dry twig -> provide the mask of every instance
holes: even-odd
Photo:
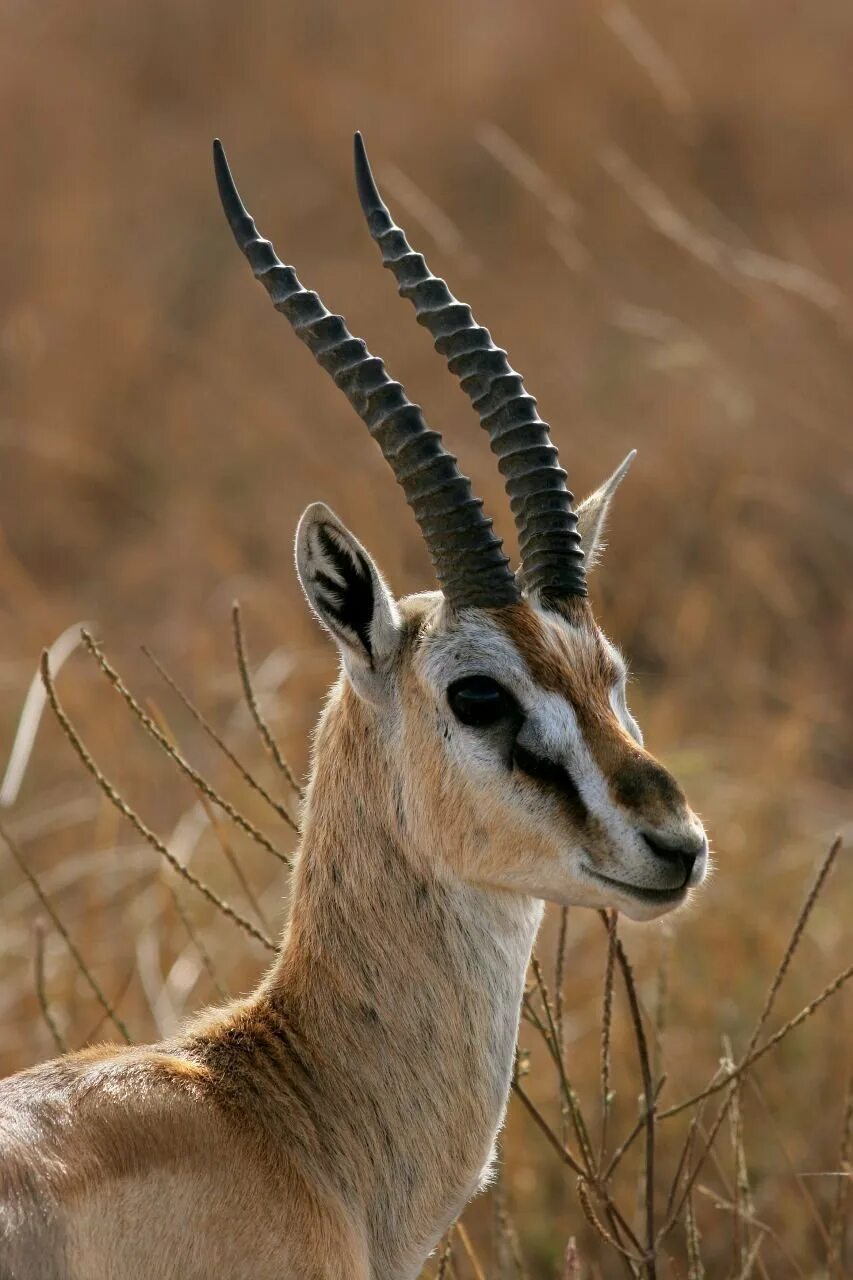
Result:
[[[610,1062],[613,988],[615,949],[618,923],[618,913],[613,910],[608,913],[608,943],[603,992],[600,1063],[601,1129],[599,1151],[599,1170],[603,1162],[606,1152],[608,1119],[611,1102],[610,1077]]]
[[[86,769],[112,804],[133,826],[137,831],[172,867],[182,878],[199,892],[220,912],[271,952],[277,952],[275,944],[177,860],[164,843],[150,830],[139,816],[127,803],[98,767],[77,733],[60,703],[53,684],[46,657],[43,653],[41,671],[51,708],[62,730]]]
[[[291,860],[278,850],[252,823],[213,788],[186,760],[132,695],[117,672],[111,665],[90,633],[84,630],[82,636],[84,643],[104,674],[123,699],[135,717],[166,754],[193,783],[198,790],[227,814],[229,818],[258,844],[287,866],[291,866]]]
[[[254,691],[247,658],[239,603],[234,602],[232,609],[232,621],[235,652],[245,697],[250,713],[262,739],[276,764],[300,799],[304,796],[303,791],[280,749],[260,710]]]
[[[656,1131],[655,1108],[655,1090],[652,1078],[648,1047],[633,974],[627,955],[619,938],[615,935],[614,942],[616,959],[622,974],[628,1000],[642,1077],[645,1109],[644,1121],[646,1134],[644,1184],[645,1203],[646,1269],[647,1280],[656,1280],[656,1247],[654,1194],[655,1188],[655,1141]],[[606,911],[600,911],[599,915],[610,936],[610,923]]]
[[[39,901],[63,939],[74,962],[96,999],[126,1043],[131,1043],[131,1036],[125,1024],[114,1010],[67,931],[49,899],[42,888],[37,878],[28,865],[17,845],[2,825],[0,825],[0,835],[10,852],[19,869],[29,882]],[[49,673],[47,665],[48,660],[46,652],[43,658],[42,670]]]
[[[274,811],[278,816],[299,835],[299,827],[287,809],[272,797],[268,792],[246,768],[223,739],[154,655],[146,646],[142,646],[142,651],[155,667],[159,674],[206,733],[238,771],[243,779]]]
[[[46,992],[44,965],[44,927],[41,921],[37,920],[34,927],[35,937],[35,952],[34,971],[35,987],[38,1001],[45,1022],[48,1028],[58,1053],[65,1053],[68,1047],[50,1010]]]

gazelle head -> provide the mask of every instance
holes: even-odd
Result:
[[[521,564],[516,575],[457,462],[377,359],[276,256],[242,205],[218,141],[213,148],[220,195],[235,238],[272,299],[366,423],[406,494],[433,560],[441,590],[394,600],[369,552],[324,504],[312,504],[301,517],[296,540],[297,571],[310,605],[336,642],[343,660],[338,706],[359,718],[359,734],[374,738],[394,823],[415,859],[430,859],[436,870],[470,882],[571,904],[616,907],[634,919],[651,919],[679,905],[707,873],[707,838],[675,779],[644,747],[642,735],[626,704],[626,663],[596,624],[587,597],[586,572],[598,560],[609,503],[634,454],[576,510],[548,430],[503,352],[411,248],[378,194],[360,135],[355,135],[356,176],[362,207],[383,259],[477,410],[503,474],[519,537]]]

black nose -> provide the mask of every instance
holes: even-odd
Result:
[[[683,870],[685,883],[690,878],[696,861],[702,851],[702,847],[694,840],[670,843],[659,837],[643,831],[642,838],[653,855],[670,864],[680,864]]]

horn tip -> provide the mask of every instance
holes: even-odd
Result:
[[[212,148],[215,171],[218,177],[221,172],[228,172],[228,165],[223,145],[219,138],[215,137],[212,144]]]
[[[377,211],[386,211],[386,207],[381,197],[371,170],[363,137],[361,131],[356,131],[354,135],[354,163],[357,189],[362,209],[366,217]]]
[[[240,220],[248,217],[230,170],[223,146],[219,138],[214,138],[213,143],[213,156],[216,181],[221,203],[232,231],[239,241],[238,233]]]

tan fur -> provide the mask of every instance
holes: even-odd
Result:
[[[507,1099],[526,963],[543,909],[529,886],[558,873],[552,830],[570,831],[571,819],[530,780],[497,783],[467,768],[429,664],[455,660],[455,647],[510,645],[533,680],[566,698],[582,717],[616,792],[634,767],[648,770],[647,794],[655,793],[654,762],[624,732],[606,702],[607,660],[584,603],[551,625],[530,605],[459,620],[432,594],[400,603],[398,644],[383,675],[384,701],[375,696],[376,663],[360,675],[372,697],[362,697],[343,673],[319,724],[288,919],[278,959],[250,997],[199,1018],[171,1042],[145,1048],[97,1047],[37,1067],[0,1084],[0,1274],[4,1280],[203,1280],[248,1277],[259,1280],[404,1280],[417,1275],[424,1259],[486,1174]]]

